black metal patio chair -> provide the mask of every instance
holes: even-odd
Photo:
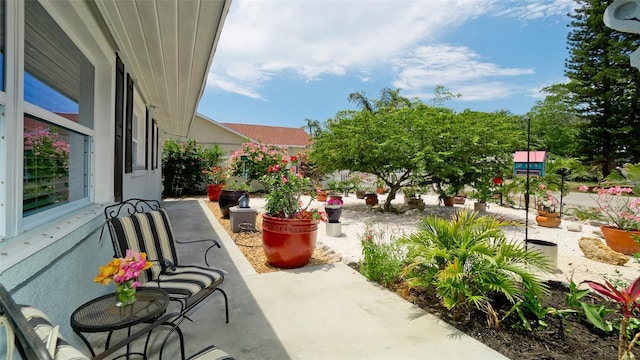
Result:
[[[104,211],[114,250],[114,257],[124,257],[127,249],[148,254],[146,259],[153,262],[152,267],[139,275],[138,280],[142,283],[142,287],[158,287],[167,292],[171,300],[179,302],[181,309],[180,313],[184,316],[192,309],[210,295],[219,291],[224,297],[226,322],[229,322],[228,300],[226,293],[219,287],[224,279],[224,270],[208,267],[207,254],[214,246],[220,247],[216,240],[211,239],[176,242],[166,210],[161,207],[159,202],[154,200],[130,199],[123,202],[106,207]],[[192,244],[210,241],[211,244],[204,253],[207,266],[189,265],[182,265],[179,261],[175,244]]]
[[[165,337],[161,347],[159,355],[161,360],[163,350],[171,334],[175,332],[179,335],[181,359],[185,359],[184,340],[178,325],[169,321],[181,315],[176,313],[164,315],[152,323],[148,324],[134,332],[127,337],[111,346],[106,350],[92,358],[88,357],[83,352],[72,346],[59,334],[57,329],[43,312],[31,306],[17,305],[7,290],[0,283],[0,327],[5,326],[7,350],[7,358],[12,359],[15,348],[22,359],[55,360],[79,360],[92,359],[97,360],[112,358],[133,342],[143,336],[148,336],[151,331],[161,326],[170,326],[170,331]],[[234,360],[228,354],[213,345],[209,345],[186,360]],[[116,356],[116,358],[129,355],[126,353]]]

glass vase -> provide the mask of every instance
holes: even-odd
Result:
[[[133,287],[133,280],[129,280],[124,282],[116,284],[116,307],[122,307],[130,305],[136,302],[136,288]]]

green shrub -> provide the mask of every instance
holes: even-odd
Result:
[[[206,175],[203,171],[221,163],[223,159],[224,153],[217,144],[209,148],[205,148],[192,139],[188,139],[185,143],[181,143],[176,140],[169,139],[164,142],[162,157],[162,166],[164,193],[165,196],[174,196],[186,194],[199,194],[204,192],[203,186],[206,182]]]
[[[399,279],[405,264],[401,246],[398,242],[396,238],[392,236],[389,241],[384,240],[384,231],[377,231],[367,228],[360,240],[362,245],[363,258],[360,264],[360,271],[368,280],[378,282],[386,286],[391,284]]]
[[[508,241],[501,229],[513,223],[489,217],[480,217],[475,213],[465,210],[456,214],[450,221],[434,216],[424,219],[419,225],[418,231],[399,240],[407,246],[407,260],[409,264],[405,270],[405,276],[411,286],[420,286],[432,289],[442,301],[443,305],[460,315],[467,313],[468,307],[472,306],[486,313],[492,323],[497,320],[491,308],[491,297],[498,293],[503,294],[512,304],[523,300],[525,291],[538,298],[547,295],[549,291],[547,285],[533,272],[533,268],[549,271],[550,267],[546,257],[537,252],[527,251],[523,244]]]

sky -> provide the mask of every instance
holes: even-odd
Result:
[[[543,87],[568,81],[564,75],[570,19],[567,14],[576,6],[574,0],[357,0],[339,1],[317,0],[233,0],[222,31],[197,112],[217,122],[297,127],[303,127],[308,119],[323,122],[335,116],[338,111],[359,108],[347,100],[349,93],[361,92],[371,99],[378,99],[383,88],[399,89],[402,96],[419,99],[424,103],[433,104],[434,88],[439,85],[461,97],[444,102],[444,106],[460,111],[467,109],[489,112],[507,110],[514,114],[526,114],[536,102],[544,99]]]

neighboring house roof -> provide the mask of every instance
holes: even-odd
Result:
[[[299,146],[303,147],[311,144],[311,137],[303,129],[297,128],[243,124],[225,123],[220,124],[243,135],[252,140],[258,141],[265,144],[289,146]]]
[[[531,151],[529,157],[529,162],[533,163],[538,162],[544,162],[546,158],[546,151]],[[518,163],[527,162],[527,151],[516,151],[514,155],[514,162]]]

